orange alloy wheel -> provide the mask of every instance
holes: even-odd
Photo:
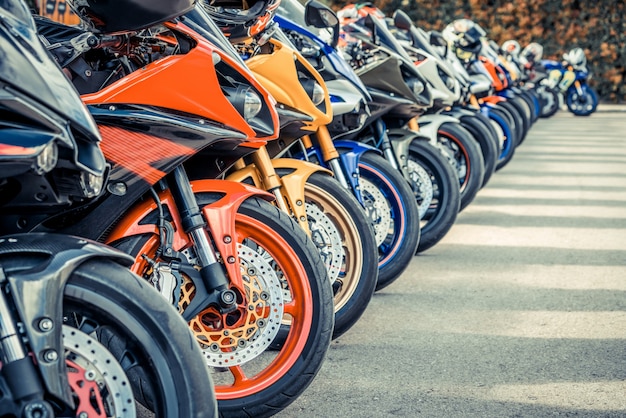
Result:
[[[234,217],[234,231],[230,232],[239,263],[240,276],[232,288],[237,294],[237,309],[224,313],[212,307],[207,307],[188,323],[199,344],[208,365],[214,368],[212,375],[220,411],[253,406],[264,403],[269,405],[278,392],[285,392],[294,387],[300,387],[302,379],[312,380],[321,365],[331,337],[333,320],[332,293],[329,280],[316,250],[303,231],[285,214],[269,203],[259,198],[250,198],[240,205]],[[113,245],[135,256],[136,261],[131,270],[150,281],[154,276],[154,265],[146,261],[142,254],[153,259],[160,244],[155,227],[157,215],[154,204],[144,203],[130,212],[120,225],[134,237],[122,234],[119,228],[112,234],[117,241]],[[179,221],[167,193],[161,193],[161,199],[176,232],[172,238],[174,250],[183,253],[191,265],[197,267],[191,241],[181,234]],[[218,194],[195,185],[196,198],[206,218],[215,220],[215,212],[211,212],[211,207],[220,205]],[[195,295],[194,283],[181,271],[182,281],[178,307],[183,312]]]

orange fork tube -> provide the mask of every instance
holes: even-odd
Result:
[[[322,154],[324,161],[328,162],[335,159],[339,158],[339,154],[335,147],[331,136],[326,125],[322,125],[318,127],[316,135]]]
[[[469,99],[471,105],[475,107],[480,108],[480,102],[475,95],[472,94]]]
[[[194,193],[207,192],[220,192],[224,196],[219,200],[204,207],[202,211],[207,224],[207,228],[213,239],[216,251],[220,253],[232,288],[236,288],[245,295],[245,290],[241,274],[237,250],[237,243],[235,227],[235,219],[238,209],[245,200],[253,196],[260,197],[269,201],[273,200],[273,196],[250,186],[239,183],[213,179],[192,181],[191,186]],[[145,200],[134,206],[115,227],[107,238],[107,245],[123,238],[135,235],[152,234],[158,240],[159,232],[157,225],[149,223],[145,224],[140,223],[144,218],[157,209],[156,203],[151,200]],[[172,238],[174,251],[181,251],[193,244],[191,238],[183,231],[181,219],[170,191],[166,189],[158,193],[161,204],[167,207],[171,215],[174,234]],[[144,263],[139,254],[137,259],[131,268],[134,273],[141,274],[139,270]]]
[[[414,117],[410,119],[407,124],[409,129],[413,131],[419,131],[419,126],[417,121],[417,117]]]

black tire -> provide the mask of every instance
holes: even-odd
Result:
[[[483,180],[481,188],[486,185],[495,171],[496,166],[499,154],[499,143],[494,130],[491,126],[489,120],[483,115],[478,112],[471,116],[462,116],[460,120],[463,127],[470,132],[479,145],[482,152],[485,169]]]
[[[460,210],[462,210],[471,203],[482,186],[484,177],[485,167],[482,153],[480,147],[473,137],[471,133],[457,123],[444,123],[439,127],[437,135],[438,142],[442,145],[446,153],[449,153],[456,164],[457,176],[461,194],[461,201]]]
[[[497,103],[498,106],[507,111],[510,117],[513,121],[514,130],[515,136],[515,147],[519,146],[523,140],[525,129],[525,125],[524,120],[516,106],[508,100]]]
[[[530,90],[525,88],[520,92],[520,97],[524,100],[530,109],[531,113],[531,126],[538,120],[540,111],[537,106],[538,106],[539,102],[534,90]]]
[[[576,89],[571,87],[568,90],[566,94],[565,101],[569,111],[578,116],[588,116],[592,114],[597,110],[598,103],[598,96],[596,91],[588,85],[582,84],[581,89],[582,87],[583,94],[579,95]]]
[[[506,166],[512,159],[516,150],[516,140],[514,131],[513,131],[515,124],[510,114],[506,109],[499,106],[495,106],[489,109],[489,118],[492,123],[501,133],[505,137],[505,141],[511,141],[507,146],[505,142],[506,155],[501,154],[496,165],[496,172]]]
[[[542,118],[548,118],[554,115],[559,109],[560,97],[558,91],[550,88],[544,85],[540,85],[535,87],[535,91],[538,97],[541,104],[541,111],[539,117]]]
[[[531,110],[529,106],[520,96],[516,95],[515,97],[508,101],[510,104],[516,108],[518,114],[522,120],[523,124],[523,129],[521,137],[518,145],[522,143],[525,139],[532,125],[532,119]]]
[[[378,252],[373,229],[371,223],[361,205],[351,193],[332,177],[318,172],[309,177],[305,186],[305,198],[307,205],[314,205],[320,208],[337,229],[346,252],[339,277],[333,282],[334,298],[335,324],[333,334],[334,339],[345,333],[354,325],[364,312],[372,297],[377,284],[379,275],[378,262]],[[317,246],[322,246],[324,242],[317,242]]]
[[[93,259],[81,264],[71,276],[63,292],[64,333],[68,328],[79,334],[95,337],[112,355],[125,372],[131,385],[135,400],[150,410],[158,417],[217,417],[217,408],[212,380],[200,351],[182,317],[147,283],[123,267],[109,260]],[[0,261],[6,272],[32,267],[41,261],[12,254],[10,259]],[[103,360],[95,367],[103,367]],[[119,410],[114,415],[119,416]]]
[[[361,190],[366,210],[373,222],[378,222],[382,219],[389,219],[384,225],[375,225],[376,237],[376,242],[378,246],[378,278],[376,286],[377,291],[382,289],[391,284],[403,273],[410,263],[416,251],[420,237],[420,224],[414,220],[419,219],[418,207],[411,188],[400,172],[392,166],[382,157],[373,153],[366,153],[360,157],[359,172],[361,184]],[[370,187],[375,188],[374,193],[367,193]]]
[[[263,258],[270,268],[246,270],[248,274],[257,276],[256,283],[268,284],[262,287],[270,295],[264,306],[288,306],[290,301],[297,301],[287,328],[271,323],[257,326],[262,335],[243,346],[238,346],[226,356],[222,356],[222,351],[212,352],[209,345],[203,351],[209,366],[215,367],[213,377],[220,416],[237,417],[266,417],[276,414],[295,400],[310,384],[321,367],[330,344],[334,321],[331,286],[320,256],[313,243],[302,229],[287,215],[266,201],[256,198],[249,198],[241,205],[235,219],[238,242],[246,246],[240,257],[246,254],[249,261]],[[123,238],[115,246],[135,256],[139,261],[151,237],[144,235]],[[248,355],[250,349],[265,341],[269,346],[271,336],[277,336],[283,340],[274,350],[256,348],[259,352]],[[215,193],[197,191],[196,198],[201,207],[215,201],[222,196]],[[200,341],[204,328],[192,325],[195,319],[204,324],[202,313],[191,321],[192,332],[198,332],[196,340]],[[144,222],[154,223],[157,215],[155,210],[144,218]],[[238,369],[247,378],[237,382],[233,378]],[[194,295],[192,288],[184,291],[185,296]],[[234,323],[232,331],[238,331],[241,324]],[[222,326],[230,330],[228,321],[224,320]],[[288,335],[278,336],[283,330]],[[246,337],[245,333],[238,338]]]
[[[420,253],[434,246],[445,236],[452,227],[458,215],[460,206],[460,191],[458,185],[458,177],[447,160],[438,149],[427,141],[421,140],[413,140],[409,148],[409,183],[412,187],[420,212],[424,214],[421,218],[421,235],[416,254]],[[414,168],[423,169],[428,177],[426,185],[422,185],[421,175]],[[428,193],[433,201],[426,202],[424,189],[428,190],[431,186],[432,188]]]

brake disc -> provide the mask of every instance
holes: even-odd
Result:
[[[433,200],[434,194],[433,182],[427,171],[419,164],[412,160],[409,160],[407,165],[410,179],[413,187],[417,192],[419,218],[423,219]]]
[[[62,330],[66,361],[68,372],[68,379],[76,400],[76,417],[136,417],[135,402],[130,383],[124,371],[119,363],[103,345],[95,339],[75,328],[63,324]]]
[[[222,313],[214,307],[207,308],[189,322],[190,327],[201,347],[209,365],[213,367],[230,367],[243,364],[257,357],[267,349],[278,333],[283,317],[285,300],[283,287],[277,273],[265,257],[266,252],[260,252],[252,246],[237,244],[242,278],[244,283],[245,293],[233,312]],[[192,281],[186,278],[182,288],[180,306],[186,307],[193,298],[195,288]]]
[[[311,238],[319,251],[329,276],[331,284],[335,282],[341,273],[345,252],[340,234],[332,220],[315,204],[308,202],[306,204],[306,212],[309,228],[311,232]]]
[[[372,182],[362,177],[359,180],[361,192],[366,212],[368,217],[372,223],[375,233],[376,244],[379,246],[383,243],[392,229],[391,207],[380,189]]]

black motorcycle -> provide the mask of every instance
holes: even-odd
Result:
[[[161,416],[207,417],[217,415],[215,394],[205,387],[211,376],[185,322],[172,307],[167,305],[150,285],[127,270],[133,259],[114,249],[87,239],[54,233],[14,233],[27,226],[20,223],[21,215],[52,215],[69,208],[80,208],[97,198],[103,189],[109,168],[99,147],[100,133],[74,89],[40,42],[31,14],[21,0],[0,0],[0,221],[0,288],[0,416],[39,417],[135,416],[137,403]],[[194,396],[200,387],[204,396]]]

